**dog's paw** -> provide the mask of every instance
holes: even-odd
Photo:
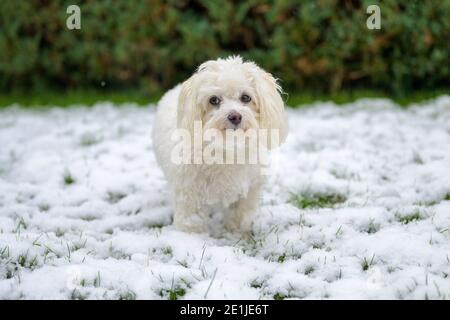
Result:
[[[203,220],[199,217],[195,216],[193,217],[181,219],[177,219],[176,217],[174,223],[177,230],[189,233],[208,233],[208,229],[206,225]]]
[[[251,226],[251,222],[249,223],[246,221],[242,221],[230,220],[225,222],[225,230],[230,233],[238,235],[243,239],[247,239],[250,237],[252,229]]]

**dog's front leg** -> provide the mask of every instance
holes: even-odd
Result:
[[[246,197],[240,199],[235,203],[231,207],[228,213],[224,218],[225,227],[228,231],[233,232],[239,232],[244,235],[248,235],[251,230],[252,217],[256,210],[257,210],[260,198],[261,185],[254,185],[249,191]]]
[[[207,233],[206,213],[205,215],[197,203],[191,199],[187,198],[188,195],[178,193],[175,202],[174,223],[176,228],[182,231],[194,233]]]

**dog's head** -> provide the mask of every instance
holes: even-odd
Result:
[[[178,104],[178,127],[193,131],[194,121],[201,121],[203,128],[214,128],[222,131],[240,129],[245,131],[249,129],[258,129],[277,130],[278,138],[278,143],[268,140],[268,148],[275,148],[286,139],[288,128],[287,120],[284,110],[284,104],[280,95],[281,89],[275,78],[252,62],[243,62],[240,57],[230,57],[226,59],[211,60],[203,63],[191,77],[183,83]],[[269,138],[272,133],[268,132]]]

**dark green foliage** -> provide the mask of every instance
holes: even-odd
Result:
[[[420,212],[421,211],[415,211],[413,213],[401,216],[398,217],[398,221],[404,224],[406,224],[423,219],[423,217]]]
[[[273,297],[274,300],[283,300],[287,297],[286,296],[280,293],[276,293]]]
[[[370,260],[365,257],[364,258],[361,264],[362,268],[363,271],[367,271],[373,264],[374,266],[374,261],[375,255],[373,255],[370,259]]]
[[[344,195],[337,193],[324,194],[320,193],[314,193],[306,192],[308,193],[291,194],[289,202],[300,209],[315,208],[322,208],[333,207],[334,205],[342,203],[346,201],[346,197]]]
[[[314,266],[307,266],[304,272],[305,275],[308,275],[314,272],[315,269]]]
[[[64,184],[67,185],[72,185],[76,181],[75,179],[70,172],[71,171],[66,170],[64,173],[63,180],[64,180]]]
[[[238,53],[246,58],[253,59],[282,80],[285,88],[303,89],[307,88],[323,92],[335,92],[342,88],[369,87],[399,94],[422,88],[448,87],[450,76],[450,1],[393,0],[377,1],[367,0],[243,1],[185,0],[181,1],[143,0],[76,0],[47,1],[41,0],[0,1],[0,91],[6,92],[12,89],[85,88],[105,90],[131,88],[140,88],[146,92],[154,93],[170,87],[185,78],[204,60]],[[66,7],[77,3],[81,8],[81,30],[67,30],[66,25]],[[377,3],[381,8],[381,30],[369,30],[366,26],[366,7]]]
[[[366,227],[365,227],[363,231],[367,232],[369,234],[373,234],[379,231],[380,227],[380,225],[372,220],[370,220],[370,221]]]
[[[164,289],[160,291],[160,296],[163,297],[167,297],[169,301],[170,300],[177,300],[182,297],[186,294],[186,290],[184,288],[176,287],[178,288],[168,289]]]
[[[79,290],[75,289],[71,292],[69,299],[74,300],[84,300],[88,297],[87,296],[82,294]]]
[[[250,284],[250,287],[257,289],[259,289],[263,287],[265,283],[265,280],[254,279]]]
[[[120,299],[118,300],[136,300],[136,293],[130,290],[126,290],[128,291],[122,292],[120,293],[118,298]]]

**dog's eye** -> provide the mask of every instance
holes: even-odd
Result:
[[[240,98],[241,102],[245,103],[249,103],[251,101],[251,97],[249,95],[245,94],[243,94]]]
[[[218,106],[219,105],[221,101],[219,97],[215,96],[213,96],[209,99],[209,103],[214,106]]]

